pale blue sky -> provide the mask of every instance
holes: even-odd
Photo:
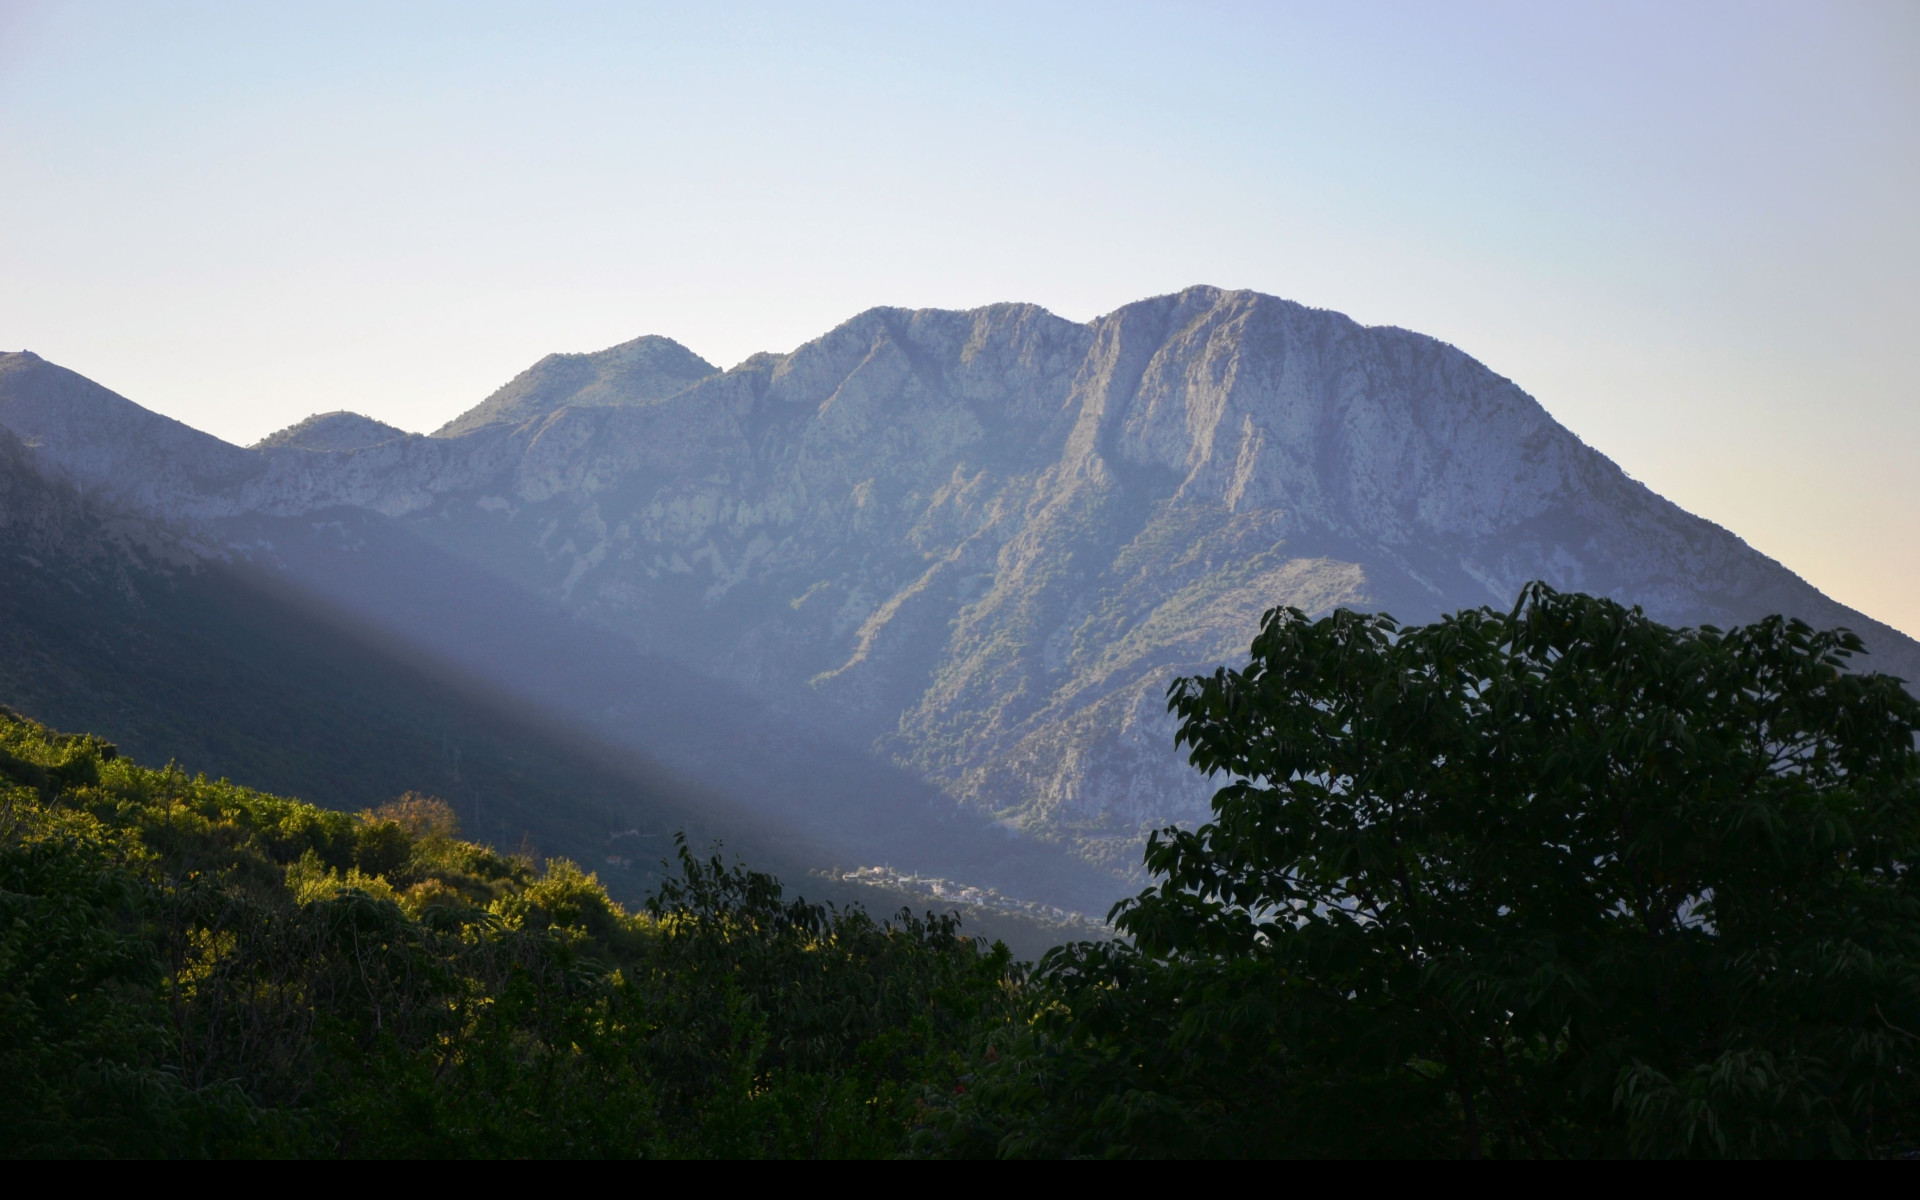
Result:
[[[1739,532],[1840,599],[1920,634],[1920,3],[1528,3],[771,5],[0,3],[0,349],[30,348],[194,425],[242,443],[318,410],[352,408],[412,429],[432,429],[541,355],[664,332],[720,364],[791,347],[872,304],[960,306],[1029,299],[1078,320],[1196,281],[1257,289],[1448,339],[1519,382],[1567,425],[1668,497]]]

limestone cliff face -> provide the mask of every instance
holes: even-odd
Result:
[[[1570,434],[1516,386],[1447,344],[1257,294],[1197,288],[1128,306],[1083,326],[1019,304],[966,312],[870,310],[787,356],[763,355],[660,396],[567,400],[603,377],[541,393],[553,407],[482,420],[457,436],[410,437],[343,452],[275,451],[181,467],[131,490],[176,518],[207,521],[246,512],[299,513],[342,504],[375,509],[652,648],[749,688],[797,718],[828,724],[1017,828],[1070,842],[1089,860],[1128,870],[1144,829],[1203,816],[1210,786],[1176,757],[1161,697],[1170,678],[1241,657],[1265,608],[1381,607],[1408,621],[1479,604],[1507,605],[1526,579],[1617,596],[1671,622],[1735,622],[1778,610],[1861,631],[1881,668],[1920,678],[1920,645],[1827,599],[1732,535],[1661,500]]]

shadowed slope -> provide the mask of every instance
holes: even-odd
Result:
[[[200,560],[159,528],[95,512],[70,490],[37,477],[21,444],[0,430],[0,561],[7,562],[7,586],[0,589],[0,702],[58,727],[94,729],[137,756],[292,794],[332,807],[357,810],[416,789],[450,799],[474,835],[510,848],[529,838],[539,849],[598,865],[609,851],[608,833],[637,827],[646,836],[614,846],[636,869],[605,871],[615,891],[637,897],[674,829],[684,827],[703,840],[721,833],[792,871],[806,860],[774,854],[719,814],[698,811],[709,800],[657,768],[617,761],[589,740],[529,719],[521,707],[431,663],[259,571]]]
[[[0,423],[33,450],[41,469],[57,474],[97,502],[148,513],[169,511],[193,497],[230,490],[265,470],[260,456],[146,409],[76,373],[53,364],[28,351],[0,354]]]
[[[756,805],[692,784],[577,708],[535,705],[498,688],[483,668],[491,661],[545,662],[550,689],[579,699],[606,697],[609,678],[631,684],[631,662],[568,637],[564,620],[547,629],[507,595],[461,606],[442,639],[404,638],[295,580],[300,572],[204,560],[162,527],[94,510],[68,487],[42,479],[18,439],[0,429],[0,562],[8,566],[0,597],[0,702],[53,725],[95,730],[133,754],[351,811],[379,804],[412,790],[450,800],[471,837],[573,858],[598,873],[614,896],[635,904],[653,887],[676,830],[701,847],[716,839],[809,897],[864,903],[879,913],[935,901],[926,888],[877,886],[818,873],[847,859],[846,823],[868,826],[870,859],[888,861],[887,846],[938,839],[884,805],[861,822],[847,806],[914,790],[912,779],[884,779],[885,767],[802,742],[729,742],[727,732],[753,714],[723,718],[720,706],[748,702],[687,673],[651,669],[651,689],[620,712],[697,755],[725,757]],[[1090,928],[962,900],[967,927],[1031,957]],[[409,536],[365,529],[360,566],[405,589],[405,564],[437,553]],[[340,575],[342,522],[314,530],[305,565]],[[498,586],[457,567],[429,572],[433,585],[481,593]],[[973,875],[990,875],[1004,836],[975,836]],[[477,672],[440,650],[471,634],[486,645]],[[1049,872],[1044,860],[1002,879],[1030,895]],[[1111,897],[1095,879],[1067,901],[1100,912]],[[952,802],[921,784],[918,802],[952,814]],[[945,841],[969,844],[965,823],[948,817]],[[444,593],[428,593],[418,619],[431,621]],[[951,856],[942,861],[950,874],[970,864]],[[365,554],[368,540],[389,547],[389,554]],[[513,632],[532,623],[532,641]]]

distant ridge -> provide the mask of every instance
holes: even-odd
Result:
[[[433,436],[451,437],[496,424],[517,425],[567,406],[610,407],[668,398],[707,376],[718,374],[719,369],[672,339],[658,336],[644,336],[595,353],[550,354],[499,389],[480,404],[441,427]]]
[[[410,436],[406,431],[362,415],[346,411],[337,411],[313,416],[270,435],[254,444],[254,449],[284,447],[323,452],[358,450]]]
[[[147,513],[171,512],[184,496],[222,492],[264,472],[263,457],[140,406],[97,383],[28,351],[0,354],[0,425],[14,432],[35,454],[38,469],[69,482],[94,501]]]

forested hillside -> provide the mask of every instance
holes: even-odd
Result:
[[[1729,630],[1667,627],[1617,603],[1531,585],[1511,611],[1472,609],[1417,627],[1374,615],[1270,610],[1243,667],[1180,680],[1169,698],[1193,767],[1221,779],[1208,824],[1156,832],[1143,864],[1154,884],[1114,909],[1124,940],[1067,943],[1028,968],[937,915],[889,919],[789,898],[774,878],[679,845],[676,866],[641,907],[622,907],[579,865],[460,840],[452,807],[418,794],[351,815],[128,760],[98,737],[59,734],[0,710],[0,1079],[0,1150],[14,1155],[1236,1157],[1901,1157],[1920,1149],[1920,784],[1920,704],[1894,677],[1846,669],[1861,640],[1777,617]]]
[[[179,772],[137,767],[96,737],[58,735],[0,709],[0,1080],[0,1153],[33,1156],[349,1155],[354,1156],[866,1156],[900,1151],[924,1088],[951,1082],[975,1028],[1007,1009],[1008,955],[958,936],[952,918],[876,920],[785,898],[773,879],[687,853],[644,911],[627,911],[574,863],[503,854],[457,838],[456,816],[443,802],[415,796],[354,817]]]

